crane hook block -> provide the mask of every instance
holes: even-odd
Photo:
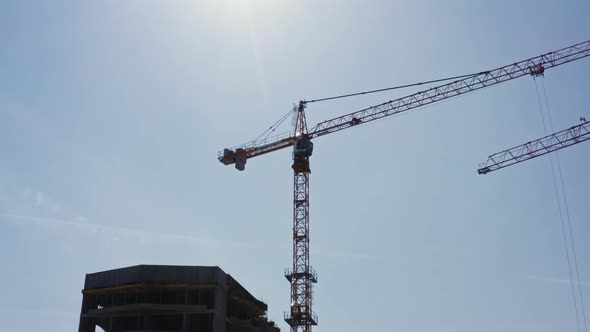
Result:
[[[530,72],[530,76],[531,75],[535,77],[543,76],[545,68],[540,64],[538,64],[531,67],[529,67]]]

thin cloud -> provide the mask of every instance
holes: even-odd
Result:
[[[34,200],[34,206],[36,207],[40,207],[44,204],[45,200],[45,196],[43,192],[38,191],[35,193]]]
[[[54,212],[60,212],[62,209],[62,205],[58,202],[50,195],[45,192],[38,190],[32,189],[29,187],[24,187],[22,191],[21,197],[17,197],[24,201],[28,204],[34,208],[36,208]]]
[[[45,316],[62,316],[66,317],[77,316],[80,314],[74,311],[58,310],[47,310],[47,308],[43,308],[43,310],[35,309],[20,307],[13,307],[9,308],[5,307],[0,307],[0,314],[15,315],[30,316],[31,314]]]
[[[346,252],[338,251],[340,252],[319,249],[317,253],[313,254],[321,257],[341,259],[361,261],[372,261],[374,262],[383,260],[382,257],[361,253],[355,252]]]
[[[573,280],[561,278],[548,277],[544,276],[524,275],[523,278],[531,280],[539,281],[556,284],[564,284],[569,285],[573,283],[574,285],[578,285],[578,282],[577,280]],[[584,286],[590,286],[590,283],[582,281],[579,284],[579,285]]]
[[[245,243],[226,241],[221,241],[208,238],[202,238],[189,235],[146,231],[123,227],[107,226],[88,222],[86,217],[80,216],[70,220],[52,218],[40,217],[35,216],[0,213],[0,217],[6,218],[14,223],[21,224],[38,224],[56,227],[66,227],[89,232],[104,234],[110,234],[113,240],[117,240],[123,236],[138,238],[141,240],[153,240],[151,239],[166,240],[172,242],[186,241],[192,243],[214,247],[224,246],[231,247],[249,247],[250,245]]]

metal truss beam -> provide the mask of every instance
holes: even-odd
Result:
[[[294,184],[293,237],[293,260],[292,269],[286,271],[285,275],[291,286],[291,295],[290,312],[285,314],[285,320],[291,327],[291,332],[311,332],[313,325],[317,325],[317,317],[312,310],[312,283],[317,282],[317,276],[311,267],[309,261],[309,177],[311,172],[309,166],[309,159],[312,151],[299,151],[293,155]],[[307,126],[304,109],[306,104],[300,102],[295,114],[295,123],[293,136],[306,140]]]
[[[489,71],[482,72],[474,76],[459,80],[410,95],[329,120],[319,123],[310,130],[310,138],[318,137],[360,124],[369,122],[400,113],[456,96],[481,89],[527,75],[539,76],[543,74],[544,70],[586,57],[590,56],[590,40],[575,45],[499,68]]]
[[[490,155],[486,161],[480,164],[478,171],[479,174],[486,174],[493,171],[550,153],[582,142],[590,139],[590,122],[582,118],[584,122],[570,128],[541,138],[494,154]]]

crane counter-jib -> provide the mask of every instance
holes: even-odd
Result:
[[[235,163],[238,170],[244,170],[247,159],[292,146],[297,141],[298,137],[294,137],[287,133],[282,135],[276,136],[262,140],[256,140],[246,144],[231,148],[227,148],[218,152],[218,160],[226,165],[233,164]]]

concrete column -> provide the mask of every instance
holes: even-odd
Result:
[[[152,330],[153,328],[153,322],[152,315],[148,313],[144,313],[146,314],[143,314],[143,328],[146,330]]]
[[[95,323],[93,319],[83,317],[83,315],[88,313],[89,310],[96,309],[97,305],[96,300],[94,296],[83,295],[83,299],[81,308],[81,312],[79,326],[79,332],[96,332],[95,326],[96,327]]]
[[[225,332],[226,319],[227,313],[227,287],[220,285],[215,286],[214,303],[213,326],[212,332]]]
[[[189,319],[190,317],[186,312],[184,313],[183,313],[182,332],[190,332],[190,323]],[[189,305],[189,293],[188,289],[184,291],[184,305]]]

